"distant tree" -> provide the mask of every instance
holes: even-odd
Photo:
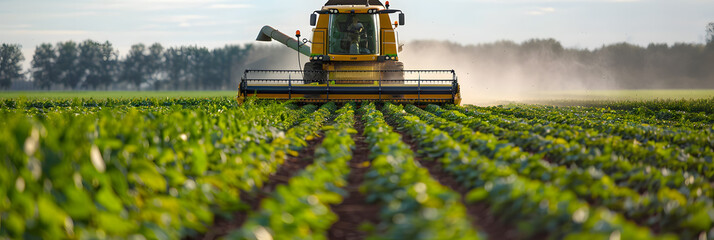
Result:
[[[209,79],[211,79],[213,89],[220,89],[224,86],[225,82],[225,77],[226,69],[230,69],[230,66],[232,62],[230,58],[231,58],[229,48],[225,47],[226,48],[221,48],[215,49],[211,51],[212,58],[211,59],[211,68],[209,74]]]
[[[58,55],[56,65],[58,73],[58,81],[68,87],[75,89],[77,88],[80,82],[83,75],[83,69],[79,69],[79,49],[77,43],[71,41],[66,42],[61,42],[57,44],[57,49]]]
[[[164,52],[165,60],[165,67],[167,75],[168,81],[172,83],[174,90],[180,90],[181,85],[186,86],[187,78],[187,69],[189,65],[189,58],[185,47],[177,48],[173,47],[168,49]]]
[[[555,57],[565,51],[560,42],[554,39],[532,39],[522,43],[520,48],[524,53],[533,54],[537,54],[541,56],[551,58]]]
[[[100,85],[107,86],[117,79],[118,71],[119,67],[118,66],[119,61],[118,58],[119,52],[115,50],[110,42],[106,41],[106,42],[100,45],[100,50],[101,62],[99,71],[98,76],[98,81]]]
[[[213,84],[213,80],[210,75],[211,70],[212,66],[212,57],[211,53],[208,49],[204,47],[199,47],[193,46],[188,48],[189,56],[189,66],[190,82],[193,88],[203,90],[208,87],[210,88]]]
[[[57,69],[55,65],[57,60],[57,53],[54,48],[52,44],[44,43],[36,47],[35,53],[33,57],[32,63],[32,67],[31,71],[33,80],[35,87],[42,89],[49,89],[53,83],[57,83],[58,76],[57,75]]]
[[[78,45],[79,51],[78,65],[77,68],[80,69],[80,77],[79,75],[81,85],[98,85],[98,78],[97,74],[99,71],[101,59],[100,52],[99,43],[95,41],[91,40],[86,40]]]
[[[101,43],[90,40],[87,40],[79,45],[80,52],[79,59],[79,67],[82,71],[82,85],[96,89],[100,86],[107,86],[113,81],[118,55],[109,42]]]
[[[162,45],[158,43],[155,43],[149,47],[149,51],[148,55],[146,59],[146,71],[145,73],[148,81],[153,85],[155,90],[158,90],[161,85],[161,83],[164,79],[164,65],[165,59],[163,53],[164,53],[164,49]]]
[[[707,43],[714,43],[714,22],[712,22],[707,25]]]
[[[22,69],[21,62],[24,61],[24,57],[21,51],[21,46],[16,44],[2,44],[0,47],[0,89],[9,89],[13,81],[20,80],[25,76],[21,73]]]
[[[237,82],[232,82],[233,71],[240,65],[244,63],[247,57],[249,51],[252,45],[246,45],[245,47],[230,45],[223,48],[217,49],[213,51],[214,59],[215,59],[218,73],[217,74],[220,82],[218,86],[220,89],[224,89],[229,88],[238,84]]]
[[[619,43],[617,44],[607,45],[595,51],[594,53],[600,61],[601,66],[606,69],[618,83],[622,87],[630,89],[638,89],[647,88],[650,86],[643,84],[642,79],[645,79],[644,73],[645,65],[645,57],[646,49],[642,47],[628,43]]]
[[[147,68],[146,64],[147,64],[146,48],[144,44],[134,44],[131,48],[126,58],[123,62],[122,67],[122,81],[130,83],[134,85],[138,91],[140,89],[141,85],[147,81],[146,76]]]

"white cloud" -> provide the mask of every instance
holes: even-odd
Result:
[[[531,15],[537,16],[538,15],[542,15],[555,12],[556,11],[554,8],[550,7],[545,7],[547,8],[538,8],[535,10],[533,10],[526,12],[526,14]]]
[[[28,24],[9,24],[11,25],[5,24],[0,24],[0,29],[9,29],[13,30],[28,29],[32,27],[32,25]]]
[[[252,5],[248,4],[214,4],[209,6],[206,8],[213,9],[234,9],[249,8],[253,7]]]
[[[163,22],[175,24],[180,27],[187,27],[194,26],[196,22],[207,18],[206,16],[196,15],[178,15],[176,16],[171,16],[164,18],[158,18],[153,20],[156,22]]]
[[[23,29],[21,30],[12,30],[6,31],[6,33],[11,34],[21,35],[44,36],[79,36],[86,35],[90,32],[86,31],[76,30],[29,30]]]
[[[118,10],[141,11],[159,11],[183,9],[192,9],[203,8],[214,9],[225,8],[229,9],[246,8],[253,7],[248,4],[238,4],[231,1],[223,0],[110,0],[99,3],[91,3],[84,6],[85,9],[98,10]]]
[[[216,19],[211,17],[199,15],[179,15],[163,18],[153,18],[152,20],[154,23],[144,25],[139,28],[142,29],[159,29],[163,27],[160,23],[167,23],[172,24],[179,27],[204,27],[208,26],[229,25],[233,25],[243,23],[243,21],[235,20],[226,20]]]

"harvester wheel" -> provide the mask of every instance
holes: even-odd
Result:
[[[327,74],[323,69],[323,64],[318,62],[306,62],[304,68],[304,72],[303,79],[305,84],[309,84],[312,83],[317,82],[321,84],[326,84],[327,82]]]

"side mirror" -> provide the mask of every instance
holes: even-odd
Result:
[[[310,25],[312,26],[316,26],[317,20],[317,15],[318,14],[314,13],[312,15],[311,13],[310,20]]]
[[[404,13],[400,13],[399,16],[399,25],[403,25],[401,26],[405,25],[405,15]]]

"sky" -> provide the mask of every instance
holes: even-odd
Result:
[[[213,48],[231,44],[252,43],[263,25],[270,25],[290,35],[299,29],[305,37],[310,37],[309,14],[323,5],[327,0],[124,0],[0,0],[0,42],[21,44],[26,58],[30,59],[36,46],[42,43],[55,43],[68,40],[81,41],[88,39],[112,42],[122,55],[135,43],[161,43],[165,46],[195,45]],[[641,45],[652,43],[705,43],[705,24],[714,21],[714,0],[452,0],[391,0],[392,8],[405,11],[407,25],[399,28],[401,41],[422,40],[446,40],[463,44],[476,44],[504,40],[523,41],[534,38],[555,38],[567,47],[594,49],[605,44],[625,42]]]

